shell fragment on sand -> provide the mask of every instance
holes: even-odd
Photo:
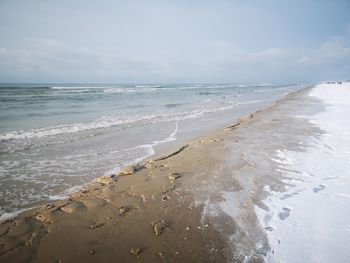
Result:
[[[94,229],[102,227],[105,223],[97,223],[89,226],[90,229]]]
[[[132,248],[130,251],[130,253],[134,255],[138,255],[138,254],[142,253],[143,249],[139,248]]]
[[[178,173],[176,172],[172,172],[168,174],[170,175],[167,177],[171,180],[175,180],[181,177],[182,176]]]
[[[157,223],[151,224],[153,225],[153,229],[156,236],[160,236],[165,230],[167,226],[164,220],[161,221]]]

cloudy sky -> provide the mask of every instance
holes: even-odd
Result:
[[[0,82],[56,82],[173,83],[254,82],[310,82],[331,79],[350,79],[350,0],[274,0],[207,0],[157,0],[99,1],[77,0],[58,1],[30,0],[25,1],[9,0],[0,0]]]

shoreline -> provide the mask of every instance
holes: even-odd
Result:
[[[123,93],[110,97],[91,90],[86,93],[70,93],[58,99],[58,103],[69,101],[81,101],[81,106],[86,106],[88,98],[93,98],[95,104],[101,104],[104,100],[109,107],[115,99],[121,99],[125,105],[139,105],[134,109],[135,113],[126,114],[122,119],[122,123],[114,127],[88,130],[84,132],[77,131],[72,133],[53,136],[48,135],[40,138],[15,139],[1,142],[2,156],[1,174],[3,179],[0,194],[3,198],[1,204],[1,212],[13,212],[50,201],[48,197],[60,195],[73,187],[85,185],[99,176],[111,174],[125,165],[141,158],[149,157],[153,152],[152,146],[157,153],[167,151],[177,147],[189,140],[217,129],[247,113],[260,109],[283,96],[288,92],[298,89],[296,85],[258,87],[236,88],[217,86],[218,90],[211,92],[206,92],[214,88],[212,84],[199,89],[176,87],[160,92]],[[118,115],[109,115],[107,111],[97,118],[92,114],[91,119],[98,121],[102,126],[118,119]],[[176,122],[180,117],[179,127],[176,137],[176,141],[150,146],[155,142],[162,141],[169,137],[176,127]],[[179,107],[166,108],[163,104],[172,98],[176,101],[183,101]],[[82,120],[69,122],[79,130],[80,124],[90,124]],[[48,101],[56,96],[50,92],[41,99]],[[39,126],[33,124],[33,128],[42,127],[47,131],[51,130],[51,124]],[[21,126],[22,118],[28,113],[20,111],[22,117],[15,121]],[[139,119],[141,120],[127,125],[129,115],[134,117],[129,120]],[[16,90],[11,96],[22,96],[21,90]],[[65,119],[74,116],[63,114],[62,124],[66,124]],[[24,96],[23,100],[31,104],[31,99]],[[178,116],[175,118],[162,118],[165,116]],[[29,94],[37,92],[34,88]],[[86,113],[83,108],[78,111]],[[150,102],[154,102],[154,106],[150,106]],[[152,116],[148,121],[146,116]],[[155,113],[150,112],[154,107]],[[37,121],[43,118],[38,116]],[[61,119],[56,121],[61,124]],[[22,124],[26,126],[26,120]],[[24,128],[23,132],[29,131]],[[7,126],[6,122],[2,124]]]
[[[189,141],[186,145],[173,152],[144,160],[141,165],[135,165],[124,168],[119,176],[102,176],[80,191],[71,195],[67,200],[56,201],[24,212],[12,219],[1,222],[2,237],[10,236],[10,240],[5,241],[0,257],[11,259],[21,250],[24,258],[40,262],[50,259],[67,261],[57,257],[52,242],[62,239],[66,241],[62,229],[73,231],[72,226],[79,228],[80,235],[89,236],[91,231],[105,229],[116,231],[120,234],[130,236],[127,232],[133,233],[132,239],[126,241],[122,250],[116,254],[129,262],[139,257],[155,261],[162,261],[166,258],[171,260],[176,259],[201,258],[206,261],[211,258],[227,259],[235,254],[223,243],[222,231],[218,231],[213,220],[201,218],[206,205],[195,205],[196,199],[191,192],[186,189],[193,173],[202,174],[214,169],[226,159],[222,154],[230,155],[223,142],[230,138],[227,134],[249,124],[298,94],[309,91],[314,86],[308,86],[292,92],[268,107],[245,116],[238,121],[217,131]],[[87,249],[93,245],[84,244],[85,252],[78,256],[73,252],[63,255],[67,260],[77,257],[86,261],[95,261],[98,253],[100,259],[107,260],[115,251],[106,251],[104,255],[97,252],[106,248],[98,247]],[[188,232],[191,233],[191,244],[197,244],[188,251],[188,245],[178,244],[178,240],[185,242]],[[135,233],[131,229],[127,231],[119,229],[120,225],[126,225],[146,234]],[[19,227],[28,229],[18,235],[9,235]],[[213,251],[202,250],[208,246],[208,242],[213,244]],[[176,244],[175,251],[168,245],[169,241]],[[103,241],[109,231],[101,233]],[[183,218],[192,218],[193,222],[189,223]],[[139,241],[140,244],[134,244],[136,240],[147,240],[147,242]],[[165,252],[160,251],[163,246],[168,247]],[[101,214],[105,215],[101,223]],[[262,257],[256,254],[257,260]],[[147,219],[147,223],[139,223]],[[228,232],[234,231],[230,228]],[[99,235],[93,234],[95,238]],[[43,245],[47,247],[42,250]],[[157,208],[162,208],[159,212]],[[128,218],[129,222],[124,221]]]
[[[63,200],[69,198],[69,196],[87,187],[94,182],[97,178],[110,175],[117,174],[123,167],[141,162],[141,163],[154,158],[163,153],[168,152],[181,146],[185,144],[189,141],[194,140],[199,137],[214,133],[224,127],[229,126],[232,121],[224,122],[224,124],[217,124],[201,132],[197,131],[190,135],[180,135],[180,138],[172,139],[179,134],[178,130],[179,126],[178,121],[175,121],[176,126],[174,131],[172,131],[168,137],[155,141],[148,142],[142,145],[137,146],[129,149],[123,149],[119,151],[124,151],[136,148],[141,148],[145,146],[152,146],[152,154],[150,153],[140,158],[128,162],[123,165],[116,167],[97,176],[90,181],[86,182],[81,185],[75,185],[67,189],[62,192],[55,195],[51,195],[46,201],[42,201],[36,202],[32,205],[28,207],[24,207],[19,210],[12,212],[6,212],[0,216],[0,222],[14,217],[18,215],[23,212],[38,208],[44,204],[53,202],[59,200]],[[266,105],[259,106],[257,111],[248,112],[246,115],[248,116],[254,113],[265,110],[278,101],[283,99],[290,94],[296,92],[305,88],[305,85],[299,85],[299,89],[288,92],[288,94]],[[238,122],[245,115],[242,113],[233,118]]]

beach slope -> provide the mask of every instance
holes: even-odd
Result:
[[[277,248],[271,236],[278,229],[268,221],[266,215],[278,216],[277,220],[287,222],[294,210],[289,206],[281,206],[281,210],[277,209],[272,200],[273,196],[280,195],[277,200],[286,200],[297,195],[288,191],[294,183],[288,176],[287,172],[299,175],[300,171],[287,165],[286,151],[301,154],[312,148],[312,141],[319,142],[326,132],[323,127],[303,116],[312,116],[325,110],[326,105],[322,98],[313,95],[319,88],[308,87],[292,93],[265,109],[248,115],[218,131],[196,139],[175,150],[143,163],[127,167],[116,175],[100,177],[88,187],[73,195],[68,199],[55,202],[26,212],[13,219],[0,223],[0,262],[109,262],[113,261],[122,262],[238,262],[246,261],[261,262],[272,257]],[[323,192],[322,186],[315,184],[313,193]],[[282,241],[287,243],[291,236],[286,236]],[[338,87],[326,87],[331,90]]]

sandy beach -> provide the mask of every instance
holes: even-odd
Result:
[[[285,263],[337,263],[350,262],[350,222],[350,0],[318,1],[151,1],[77,1],[0,0],[0,263],[152,262]]]
[[[124,168],[118,175],[98,178],[95,183],[73,195],[69,199],[52,203],[24,213],[15,218],[1,223],[1,262],[28,262],[108,262],[115,257],[120,262],[142,261],[147,262],[212,262],[241,261],[245,259],[261,261],[269,249],[265,233],[260,229],[254,210],[255,205],[264,208],[262,201],[265,194],[264,185],[268,183],[275,188],[283,187],[280,177],[274,170],[268,155],[277,147],[299,148],[297,141],[317,134],[317,129],[308,123],[290,117],[291,112],[298,110],[311,100],[305,96],[310,89],[304,89],[289,95],[265,110],[243,117],[240,121],[215,132],[192,141],[175,151],[137,165]]]
[[[307,117],[325,111],[326,104],[318,97],[312,95],[322,88],[328,90],[338,87],[329,85],[308,87],[292,93],[265,109],[242,117],[238,122],[230,124],[215,132],[190,141],[181,147],[141,163],[128,166],[115,175],[97,178],[94,183],[64,200],[57,201],[23,213],[16,217],[2,222],[0,226],[0,262],[204,262],[275,262],[282,258],[289,262],[300,262],[300,255],[276,258],[272,256],[280,250],[276,244],[293,244],[294,238],[290,235],[280,237],[278,224],[271,225],[264,214],[277,216],[277,221],[283,224],[293,212],[294,207],[282,205],[278,207],[270,204],[272,196],[278,194],[278,200],[292,200],[298,193],[290,191],[296,181],[304,178],[289,177],[286,173],[301,175],[300,168],[290,167],[285,155],[281,155],[282,151],[292,152],[296,155],[307,152],[312,146],[309,142],[316,142],[327,132],[314,122],[310,122]],[[321,191],[325,188],[320,185],[313,193]],[[313,196],[301,200],[301,202],[312,200]],[[282,161],[287,162],[288,166],[280,165]],[[274,232],[276,240],[270,237]]]

